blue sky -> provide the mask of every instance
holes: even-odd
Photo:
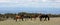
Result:
[[[0,0],[0,13],[14,13],[23,12],[27,12],[40,13],[49,13],[56,14],[60,14],[60,0]]]

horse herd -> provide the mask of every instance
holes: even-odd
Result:
[[[14,18],[17,22],[18,19],[22,19],[20,20],[25,21],[23,20],[24,18],[28,19],[28,18],[32,20],[33,17],[35,21],[37,17],[40,19],[41,22],[44,17],[44,21],[46,21],[48,19],[49,22],[50,18],[49,16],[44,14],[45,15],[30,15],[32,16],[24,15],[16,15],[16,17]]]

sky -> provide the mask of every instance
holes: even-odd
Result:
[[[60,14],[60,0],[0,0],[0,13],[15,13],[22,12],[26,12],[39,13],[49,13],[56,14]]]

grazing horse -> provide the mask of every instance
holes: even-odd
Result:
[[[26,22],[26,20],[31,18],[31,17],[25,14],[24,16],[23,14],[23,18],[25,19]]]
[[[23,17],[25,20],[26,22],[27,19],[31,19],[31,21],[33,17],[35,21],[36,19],[38,16],[39,15],[30,15],[30,16],[25,14]]]
[[[21,19],[22,19],[23,22],[23,15],[16,15],[16,17],[14,19],[17,21]]]
[[[21,18],[23,22],[23,16],[25,15],[20,15],[20,20]]]
[[[36,17],[37,19],[38,15],[28,15],[24,14],[22,17],[24,20],[25,18],[25,22],[27,19],[31,19],[31,21],[33,17],[36,21]]]
[[[16,15],[16,20],[17,22],[20,18],[20,16]]]
[[[31,17],[31,21],[33,17],[35,21],[36,19],[38,16],[39,15],[32,15]]]
[[[44,21],[48,20],[46,19],[47,17],[49,22],[50,19],[48,15],[41,15],[39,17],[41,22],[43,17],[44,19],[45,17]]]

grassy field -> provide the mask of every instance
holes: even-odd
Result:
[[[39,21],[38,17],[36,20],[31,20],[33,21],[29,20],[25,21],[20,21],[16,22],[16,21],[12,19],[8,19],[4,21],[0,21],[0,25],[60,25],[60,18],[50,18],[50,21]]]

